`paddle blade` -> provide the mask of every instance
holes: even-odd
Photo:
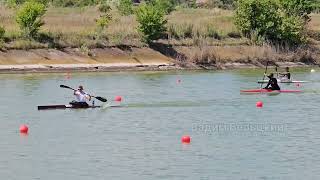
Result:
[[[60,85],[61,88],[65,88],[74,90],[74,89],[68,86],[64,85]]]
[[[100,96],[96,97],[95,98],[103,102],[107,102],[107,99],[106,99],[102,97],[98,97]]]
[[[60,85],[61,88],[71,88],[68,86],[64,85]]]

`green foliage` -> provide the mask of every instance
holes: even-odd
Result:
[[[129,15],[133,14],[133,4],[132,0],[119,0],[119,3],[117,7],[118,11],[123,15]]]
[[[319,13],[320,11],[320,0],[315,0],[312,5],[312,10],[315,12]]]
[[[1,26],[0,27],[0,41],[3,41],[5,33],[5,29]]]
[[[165,14],[169,14],[171,12],[175,9],[176,4],[175,0],[151,0],[150,3],[150,4],[154,6],[160,10],[162,10]]]
[[[260,35],[264,35],[269,34],[274,30],[276,29],[277,25],[278,22],[279,24],[279,17],[277,13],[278,6],[274,2],[272,3],[268,0],[262,0],[258,1],[254,0],[239,0],[238,5],[238,7],[236,11],[235,19],[235,23],[239,30],[244,33],[245,36],[250,36],[253,30],[254,31],[256,32]]]
[[[305,20],[309,20],[310,19],[308,15],[309,14],[312,12],[313,8],[313,4],[314,0],[279,0],[280,4],[287,15],[292,16],[298,16],[304,18]]]
[[[29,38],[34,38],[37,34],[40,28],[45,23],[41,20],[46,11],[45,5],[42,4],[34,1],[28,1],[23,4],[19,9],[16,16],[16,21],[23,32],[24,35]]]
[[[235,23],[239,30],[246,36],[258,44],[266,41],[276,43],[280,43],[285,42],[291,45],[296,45],[300,43],[304,43],[306,39],[304,31],[305,29],[305,23],[307,19],[308,15],[311,11],[306,6],[299,4],[294,5],[289,3],[289,1],[292,3],[296,0],[282,0],[287,2],[285,3],[281,2],[277,0],[239,0],[238,5],[235,16]]]
[[[97,23],[98,28],[102,29],[102,30],[106,28],[110,22],[112,18],[113,17],[109,14],[105,14],[101,16],[99,16],[101,17],[96,20],[96,25]]]
[[[100,40],[102,36],[104,31],[107,27],[111,21],[112,19],[112,15],[110,14],[111,8],[107,2],[104,3],[99,5],[101,6],[97,7],[99,8],[99,11],[103,13],[97,20],[96,18],[96,27],[97,25],[96,34],[96,39]]]
[[[137,21],[139,22],[138,31],[142,33],[145,42],[149,43],[160,38],[164,33],[166,31],[166,27],[165,26],[167,22],[165,18],[162,10],[160,10],[155,6],[148,4],[142,4],[138,9],[136,13]]]
[[[302,43],[306,42],[306,36],[305,25],[304,21],[301,17],[297,16],[290,16],[284,15],[286,16],[282,17],[282,22],[280,26],[279,25],[278,35],[278,39],[289,43],[290,44],[295,44]]]

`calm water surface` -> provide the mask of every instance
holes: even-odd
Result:
[[[255,82],[260,79],[262,71],[252,70],[245,70],[214,72],[194,72],[92,73],[72,74],[71,79],[67,79],[65,74],[0,75],[1,92],[0,117],[0,179],[7,180],[37,179],[52,180],[66,179],[71,180],[127,179],[134,180],[148,179],[157,180],[167,179],[214,180],[232,180],[236,179],[247,180],[311,180],[320,179],[320,113],[319,109],[320,87],[320,73],[310,73],[310,69],[301,69],[292,76],[296,79],[313,81],[299,87],[293,85],[282,85],[282,89],[300,89],[306,91],[301,94],[257,95],[240,95],[239,90],[260,87]],[[72,100],[72,91],[59,88],[60,83],[74,87],[81,84],[97,95],[106,97],[112,100],[116,95],[121,95],[124,99],[120,108],[111,108],[107,105],[101,109],[36,111],[37,105],[64,104]],[[21,124],[28,124],[30,129],[27,137],[19,134],[18,129]],[[193,138],[190,145],[181,145],[180,138],[187,133]],[[259,99],[265,103],[263,109],[256,109],[255,104]],[[181,83],[176,82],[180,79]]]

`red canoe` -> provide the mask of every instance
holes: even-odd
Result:
[[[242,90],[239,92],[244,93],[300,93],[303,91],[299,90],[277,90],[261,89],[251,89],[249,90]]]

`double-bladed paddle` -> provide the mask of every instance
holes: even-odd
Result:
[[[105,102],[107,102],[107,99],[99,96],[94,96],[90,95],[90,96],[95,98],[100,101]],[[70,89],[75,91],[75,89],[65,85],[60,85],[61,89],[62,88]]]

